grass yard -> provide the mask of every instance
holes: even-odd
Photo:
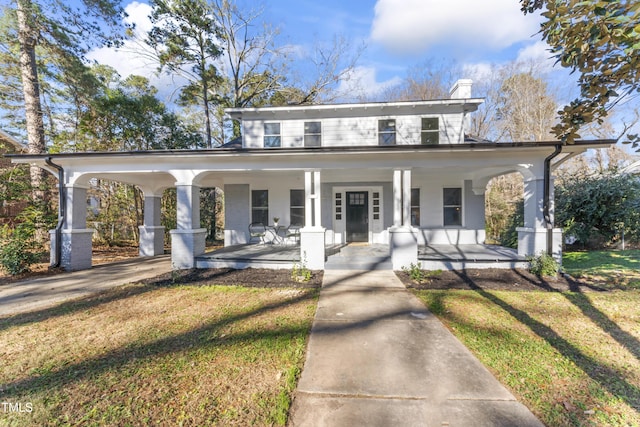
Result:
[[[573,275],[597,280],[599,285],[612,289],[623,288],[629,290],[600,292],[559,292],[488,290],[413,290],[416,294],[445,324],[493,373],[504,384],[548,426],[640,426],[640,290],[634,289],[638,274],[639,251],[610,252],[576,253],[568,254],[564,268]]]
[[[597,285],[601,285],[610,288],[615,288],[624,289],[629,288],[640,289],[640,250],[627,250],[623,251],[606,251],[572,252],[565,253],[563,257],[563,267],[564,271],[573,276],[580,279],[585,279]]]
[[[14,410],[0,409],[0,425],[21,426],[74,425],[281,425],[285,423],[292,393],[303,365],[305,348],[317,301],[317,289],[266,289],[213,286],[158,286],[138,284],[118,288],[103,294],[38,312],[0,319],[0,402],[9,402]]]

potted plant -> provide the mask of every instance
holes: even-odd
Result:
[[[274,223],[274,227],[278,227],[279,219],[281,218],[277,217],[274,217],[273,219]]]

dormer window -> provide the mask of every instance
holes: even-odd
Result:
[[[378,121],[378,139],[379,145],[396,145],[396,123],[395,119],[385,119]]]
[[[313,122],[304,122],[304,147],[312,147],[321,146],[321,121],[315,121]]]
[[[281,140],[280,123],[264,123],[264,148],[274,148],[281,147]]]
[[[431,145],[439,143],[439,119],[436,117],[432,117],[428,118],[421,118],[421,144],[426,145]]]

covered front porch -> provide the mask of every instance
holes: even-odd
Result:
[[[418,246],[417,263],[424,270],[442,270],[480,268],[526,268],[528,264],[526,258],[513,249],[494,245],[470,244],[433,244]],[[254,268],[291,269],[295,265],[304,265],[305,261],[301,257],[300,245],[247,244],[230,246],[204,253],[196,258],[196,268]],[[394,270],[391,260],[390,246],[386,244],[369,244],[353,243],[351,244],[337,244],[325,245],[325,269],[364,270]]]
[[[557,145],[550,143],[512,144],[475,144],[372,147],[325,147],[262,149],[220,149],[188,151],[77,153],[14,156],[13,162],[37,164],[60,177],[61,210],[58,226],[52,233],[52,258],[68,271],[91,268],[92,229],[87,227],[87,192],[93,179],[106,179],[138,186],[143,195],[144,217],[140,228],[140,256],[152,256],[164,253],[165,228],[161,223],[161,197],[165,189],[175,188],[175,222],[170,232],[172,265],[175,270],[210,265],[211,255],[205,253],[206,230],[200,226],[200,189],[217,187],[224,190],[225,216],[225,250],[217,255],[218,262],[233,262],[238,266],[257,265],[256,259],[269,268],[288,268],[297,262],[315,270],[334,267],[335,255],[347,258],[355,246],[347,243],[360,242],[371,250],[380,249],[374,264],[398,270],[416,264],[435,269],[468,268],[471,262],[510,266],[523,260],[519,255],[535,255],[545,250],[552,242],[554,256],[560,256],[560,230],[553,230],[553,182],[544,180],[551,167],[588,148],[599,147],[600,143],[573,144],[551,160]],[[492,177],[518,171],[524,179],[524,222],[518,233],[518,253],[492,249],[484,244],[484,191]],[[249,227],[257,218],[264,225],[300,226],[298,244],[290,247],[271,246],[251,247]]]

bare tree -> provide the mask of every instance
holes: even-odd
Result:
[[[351,78],[361,55],[365,48],[364,45],[353,47],[347,38],[336,34],[329,42],[316,42],[310,52],[297,59],[297,64],[301,67],[301,71],[290,68],[287,78],[287,85],[280,90],[288,103],[301,105],[317,103],[329,103],[343,97],[347,97],[351,94],[336,90],[342,82]]]
[[[501,77],[504,73],[503,68],[496,65],[492,65],[489,72],[474,78],[473,92],[479,96],[484,98],[485,102],[479,106],[477,111],[470,115],[469,134],[479,138],[494,141],[499,141],[503,138],[503,133],[497,125],[498,117],[497,99],[500,95],[500,91],[503,81]]]
[[[462,73],[461,69],[457,64],[446,61],[437,61],[432,58],[423,62],[408,69],[407,73],[400,85],[389,88],[384,91],[380,98],[385,101],[431,100],[448,98],[450,89],[457,79],[461,77]]]
[[[276,91],[280,88],[285,78],[287,52],[284,48],[276,46],[276,41],[279,31],[267,24],[258,22],[263,13],[263,9],[249,10],[242,10],[234,3],[228,0],[215,0],[214,7],[219,24],[225,60],[228,68],[224,71],[228,77],[230,89],[226,96],[227,106],[240,107],[263,104]],[[253,30],[259,28],[258,32]]]
[[[557,108],[557,103],[548,91],[546,83],[541,78],[534,76],[531,72],[510,75],[502,84],[500,96],[498,100],[498,115],[500,128],[504,130],[504,136],[512,141],[537,141],[553,139],[551,128],[555,120],[555,112]]]

